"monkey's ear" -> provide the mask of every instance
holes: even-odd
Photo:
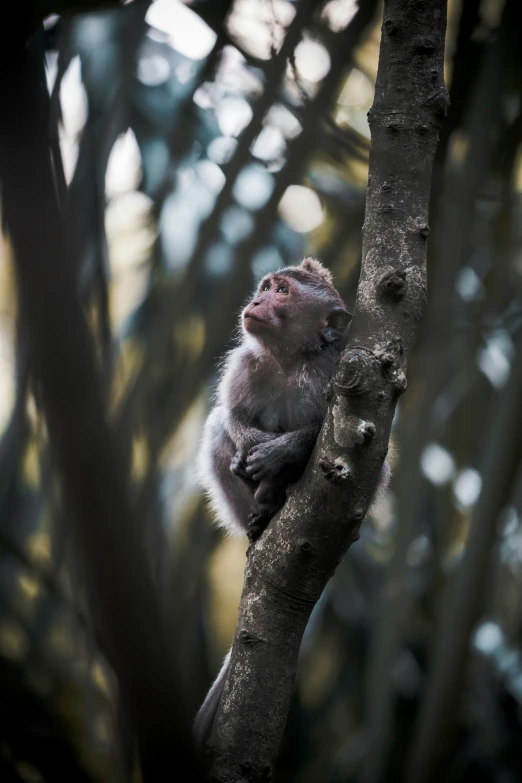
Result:
[[[352,319],[352,314],[350,313],[344,308],[340,306],[336,306],[331,309],[326,318],[327,326],[335,329],[341,332],[345,329]]]
[[[307,257],[301,262],[300,267],[306,271],[312,273],[329,286],[333,286],[333,277],[330,271],[319,261],[311,257]]]
[[[336,306],[331,309],[325,319],[321,331],[321,336],[326,344],[331,344],[336,342],[341,339],[346,328],[352,319],[352,315],[344,308],[340,306]]]

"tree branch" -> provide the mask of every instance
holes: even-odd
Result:
[[[269,780],[284,730],[301,640],[310,612],[347,549],[359,536],[359,529],[374,493],[385,455],[396,401],[406,387],[405,371],[426,297],[426,240],[429,232],[427,220],[432,165],[441,122],[448,106],[443,77],[446,1],[387,0],[385,10],[375,100],[369,117],[372,135],[361,275],[349,342],[327,393],[330,403],[319,439],[305,475],[277,518],[249,552],[230,669],[208,748],[213,780],[235,782]]]

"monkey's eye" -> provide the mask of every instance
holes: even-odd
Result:
[[[267,281],[263,283],[261,287],[261,291],[267,291],[269,290],[271,286],[269,281]]]
[[[281,284],[277,287],[276,291],[277,293],[288,294],[289,290],[287,286],[283,284]]]

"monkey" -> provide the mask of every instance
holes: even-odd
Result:
[[[344,332],[351,318],[334,286],[331,273],[318,261],[307,257],[299,266],[285,268],[264,277],[253,299],[243,311],[241,316],[242,342],[225,357],[218,387],[216,403],[207,420],[198,460],[200,482],[208,495],[212,509],[219,523],[231,533],[247,533],[254,541],[285,502],[287,488],[300,477],[313,449],[327,407],[323,392],[331,377],[342,347]]]
[[[285,502],[289,488],[300,478],[309,460],[325,415],[327,406],[324,390],[331,378],[345,343],[346,332],[352,317],[335,287],[331,272],[317,260],[307,257],[297,266],[286,267],[264,277],[252,299],[241,313],[241,337],[238,345],[227,354],[222,365],[215,403],[206,421],[198,458],[199,481],[206,493],[218,523],[233,534],[247,533],[251,542],[256,540]],[[196,718],[194,729],[197,744],[201,746],[209,736],[224,685],[230,657],[229,653],[218,676]],[[385,467],[377,494],[381,494],[388,481],[389,470]]]

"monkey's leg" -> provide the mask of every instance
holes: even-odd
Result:
[[[272,479],[265,479],[259,485],[254,496],[258,508],[250,514],[248,524],[247,535],[251,541],[255,541],[263,532],[266,528],[269,522],[282,507],[286,500],[286,496],[285,485],[279,481]]]
[[[254,498],[254,492],[257,486],[251,479],[237,476],[230,469],[237,450],[224,427],[221,414],[217,412],[209,417],[200,454],[199,470],[201,483],[206,490],[213,510],[220,524],[234,534],[244,533],[247,528],[249,515],[258,508]]]
[[[304,460],[286,466],[276,476],[263,478],[255,492],[254,498],[259,507],[249,518],[248,533],[250,540],[254,540],[260,536],[270,521],[282,507],[286,501],[288,487],[294,484],[302,475],[308,456]]]
[[[276,501],[280,499],[280,496],[286,494],[281,489],[280,482],[276,483],[273,479],[263,479],[259,484],[255,492],[254,497],[258,504],[267,506],[276,505]]]

